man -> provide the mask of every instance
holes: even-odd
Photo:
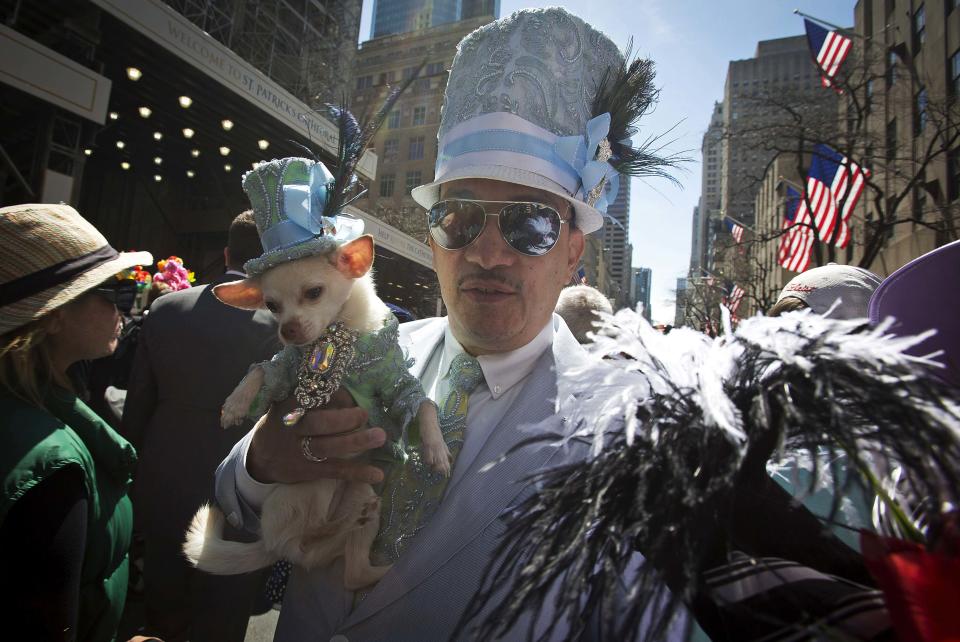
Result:
[[[414,361],[411,371],[441,408],[441,426],[455,459],[450,480],[417,482],[417,457],[412,450],[409,464],[388,469],[384,484],[381,529],[373,551],[374,562],[394,564],[381,581],[361,596],[344,591],[342,566],[292,573],[280,616],[276,640],[448,640],[478,587],[504,528],[498,516],[530,490],[521,480],[533,472],[582,454],[550,442],[514,448],[532,436],[565,434],[571,428],[555,411],[570,371],[605,367],[589,358],[553,310],[582,256],[585,235],[602,227],[604,206],[615,197],[616,173],[597,150],[611,145],[592,111],[601,73],[620,69],[624,60],[613,43],[580,19],[556,8],[523,11],[475,31],[461,43],[450,73],[440,129],[436,182],[415,189],[412,196],[428,210],[433,261],[449,316],[403,324],[399,340]],[[279,418],[294,405],[278,403],[252,433],[240,442],[218,471],[217,499],[229,522],[256,534],[257,508],[274,483],[290,483],[325,477],[384,482],[381,470],[343,458],[383,445],[384,430],[365,426],[366,414],[342,394],[337,409],[312,410],[294,428],[282,428]],[[610,139],[616,147],[627,137],[608,121]],[[465,421],[450,409],[466,399]],[[526,632],[522,622],[507,638],[517,639]]]
[[[566,287],[561,293],[555,311],[562,318],[580,344],[592,343],[592,339],[588,334],[594,332],[602,321],[600,313],[612,314],[613,310],[609,301],[599,290],[587,285],[574,285]]]
[[[232,220],[224,253],[226,273],[209,284],[172,293],[157,299],[144,322],[122,422],[123,432],[135,445],[141,458],[134,496],[136,513],[146,544],[144,566],[147,629],[166,640],[243,640],[253,600],[259,595],[266,578],[261,574],[225,577],[210,576],[192,569],[181,552],[183,535],[197,508],[210,501],[215,467],[250,426],[222,430],[219,419],[221,405],[252,364],[269,358],[279,349],[274,321],[265,310],[252,313],[224,305],[213,296],[213,285],[244,278],[242,265],[262,251],[252,214],[246,211]]]

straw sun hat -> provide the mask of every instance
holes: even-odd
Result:
[[[0,335],[22,326],[69,302],[117,273],[135,266],[153,263],[149,252],[120,253],[110,246],[103,235],[71,207],[63,204],[27,204],[0,208]]]

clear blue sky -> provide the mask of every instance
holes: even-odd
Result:
[[[632,180],[630,238],[633,247],[633,266],[653,268],[652,312],[654,321],[672,323],[674,317],[673,294],[677,277],[685,276],[689,265],[692,211],[700,196],[700,144],[716,100],[721,100],[729,61],[753,57],[757,41],[803,34],[803,20],[791,12],[795,9],[841,26],[852,26],[854,0],[571,0],[563,1],[501,0],[501,17],[526,7],[562,6],[610,36],[621,47],[632,37],[636,54],[652,58],[657,64],[657,83],[661,90],[660,102],[654,113],[642,120],[640,136],[664,132],[675,125],[673,150],[690,150],[693,159],[679,175],[680,188],[665,181]],[[372,0],[364,0],[361,40],[368,38]]]

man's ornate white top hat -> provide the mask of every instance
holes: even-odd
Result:
[[[620,175],[665,175],[663,168],[671,164],[671,159],[659,159],[645,150],[632,149],[629,136],[636,132],[632,125],[656,99],[651,61],[639,60],[628,63],[610,38],[561,8],[523,10],[480,28],[461,40],[452,65],[442,111],[435,182],[415,188],[411,196],[427,209],[439,200],[440,185],[457,179],[488,178],[540,189],[562,196],[573,205],[576,225],[587,234],[602,227],[607,206],[616,198]]]

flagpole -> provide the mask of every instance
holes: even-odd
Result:
[[[778,176],[778,181],[784,183],[785,183],[789,186],[793,187],[799,191],[803,192],[804,187],[786,178],[782,176]]]
[[[839,26],[824,20],[815,17],[800,11],[799,9],[794,9],[792,13],[830,27],[836,30],[841,31],[848,35],[854,36],[860,38],[865,38],[864,36],[856,33],[849,28]]]
[[[752,233],[754,232],[754,229],[731,216],[725,214],[724,216]]]

